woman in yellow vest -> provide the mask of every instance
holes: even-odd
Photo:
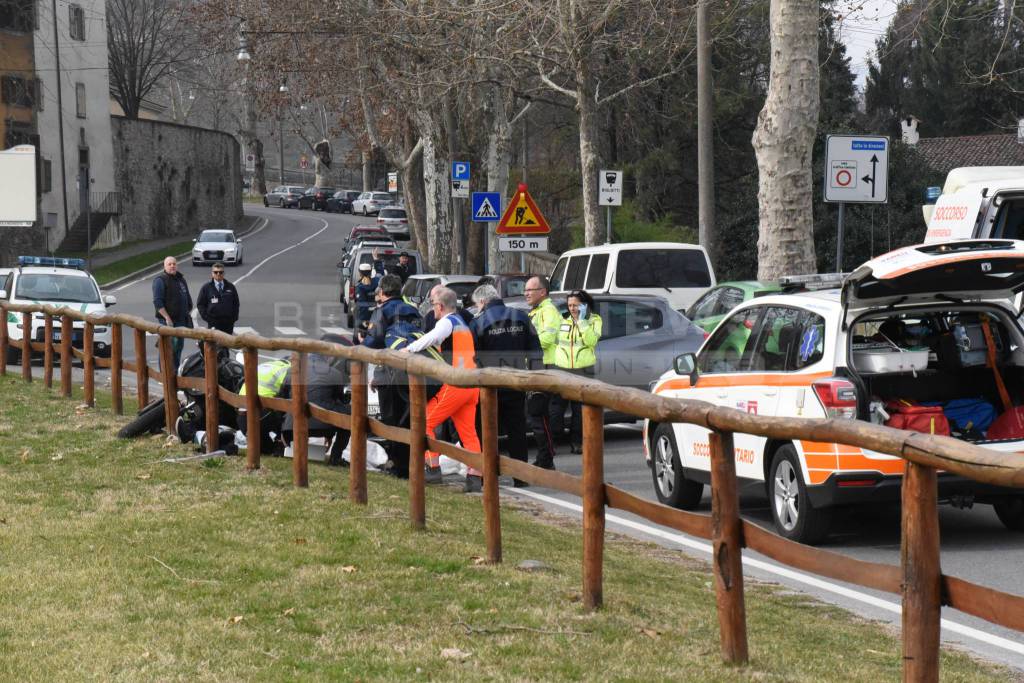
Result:
[[[594,301],[590,294],[581,290],[570,293],[567,300],[568,314],[563,320],[558,332],[555,354],[555,364],[557,368],[588,377],[594,377],[596,359],[596,348],[601,336],[603,323],[601,317],[594,312]],[[580,402],[569,402],[571,411],[570,435],[571,453],[582,453],[582,408]],[[566,399],[558,395],[553,395],[549,419],[554,435],[564,434],[564,416]]]

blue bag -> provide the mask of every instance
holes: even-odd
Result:
[[[982,433],[986,432],[996,417],[996,410],[992,403],[980,398],[954,399],[943,404],[943,410],[953,429],[957,431],[965,431],[974,430]]]

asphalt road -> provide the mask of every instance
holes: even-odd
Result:
[[[245,238],[245,265],[229,270],[227,278],[237,284],[243,309],[236,331],[254,330],[264,336],[318,336],[324,332],[335,332],[343,327],[335,263],[340,259],[341,246],[351,226],[366,223],[367,219],[308,211],[269,209],[247,205],[246,212],[269,219],[266,225]],[[1017,570],[1024,565],[1024,534],[1008,532],[987,505],[968,510],[940,508],[943,572],[1007,592],[1021,592]],[[899,597],[815,578],[780,566],[773,561],[749,552],[745,554],[745,569],[751,576],[780,583],[844,607],[864,617],[899,624]],[[839,514],[825,548],[855,558],[898,565],[900,560],[899,509],[895,505],[882,508],[855,508]],[[1024,636],[947,609],[944,613],[943,639],[990,659],[1024,671]],[[639,426],[608,426],[605,453],[606,481],[647,498],[654,498],[650,472],[643,460]],[[707,560],[711,545],[617,511],[609,511],[608,529],[645,538]],[[149,276],[108,290],[119,297],[115,311],[153,318]],[[527,490],[505,489],[507,495],[521,495],[570,516],[578,516],[577,500],[567,494],[534,488]],[[743,515],[751,521],[770,528],[772,521],[765,496],[759,490],[746,490],[743,496]],[[194,296],[209,274],[209,266],[193,267],[185,262],[180,269],[188,280]],[[563,448],[555,463],[559,469],[577,475],[581,470],[581,459]],[[706,489],[701,511],[710,512],[710,492]]]

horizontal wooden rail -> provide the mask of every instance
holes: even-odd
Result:
[[[410,518],[417,529],[425,525],[423,449],[439,452],[484,473],[484,514],[488,559],[501,562],[497,474],[584,498],[584,605],[596,609],[602,604],[604,509],[620,509],[669,528],[714,541],[713,565],[723,658],[736,663],[747,660],[747,647],[740,548],[747,548],[795,568],[843,582],[904,595],[904,680],[936,680],[938,675],[938,622],[942,603],[1009,629],[1024,630],[1024,596],[1012,595],[940,574],[935,470],[940,470],[988,484],[1024,488],[1024,471],[1017,454],[1000,453],[949,438],[893,429],[860,421],[764,417],[699,401],[668,398],[555,371],[528,372],[509,369],[457,369],[417,355],[339,345],[307,339],[268,339],[252,334],[233,336],[213,330],[168,327],[123,314],[88,315],[62,307],[0,303],[0,313],[21,312],[24,329],[29,330],[32,311],[60,317],[61,343],[53,344],[53,322],[48,319],[44,342],[9,339],[5,325],[0,332],[0,353],[9,348],[44,352],[44,376],[49,387],[54,354],[60,358],[61,391],[70,397],[71,357],[84,360],[86,403],[92,403],[95,367],[111,368],[115,410],[120,410],[120,374],[126,370],[137,374],[140,403],[148,397],[148,378],[164,385],[166,423],[171,429],[178,407],[173,395],[178,387],[215,396],[228,405],[253,411],[248,417],[247,468],[259,468],[259,411],[274,410],[291,414],[295,422],[293,476],[296,487],[307,485],[308,418],[348,430],[364,443],[352,443],[351,499],[365,504],[365,434],[410,446]],[[846,444],[900,457],[909,462],[903,484],[903,568],[859,560],[789,541],[739,517],[732,435],[736,431],[770,438]],[[660,423],[688,422],[712,431],[712,516],[682,511],[634,495],[603,482],[603,441],[601,409],[615,410]],[[496,457],[495,387],[553,393],[585,404],[584,478],[544,469],[507,457]],[[179,377],[170,366],[170,337],[198,340],[208,360],[215,357],[216,346],[244,349],[246,386],[256,386],[257,350],[292,351],[293,379],[299,388],[290,399],[239,395],[215,385],[216,373],[209,369],[203,378]],[[473,452],[423,433],[425,404],[423,376],[453,385],[483,388],[484,453]],[[303,367],[309,352],[351,360],[353,388],[351,414],[331,411],[307,401]],[[389,425],[366,415],[366,364],[392,367],[410,375],[411,428]],[[95,358],[91,345],[83,350],[71,348],[72,320],[85,321],[84,340],[91,340],[95,324],[114,325],[111,359]],[[156,333],[164,372],[146,365],[146,332]],[[135,360],[125,361],[121,341],[121,325],[134,329]],[[30,382],[29,354],[22,353],[21,375]],[[207,416],[207,429],[217,424],[217,406]],[[0,357],[0,372],[7,372],[6,354]]]

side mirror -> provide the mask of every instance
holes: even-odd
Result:
[[[692,353],[685,353],[675,357],[673,364],[675,372],[679,375],[689,375],[690,386],[696,386],[699,375],[697,368],[696,356]]]
[[[117,304],[117,297],[113,295],[104,295],[103,298],[103,303],[107,306],[113,306]]]
[[[242,243],[242,238],[237,238],[236,241],[236,243]]]

